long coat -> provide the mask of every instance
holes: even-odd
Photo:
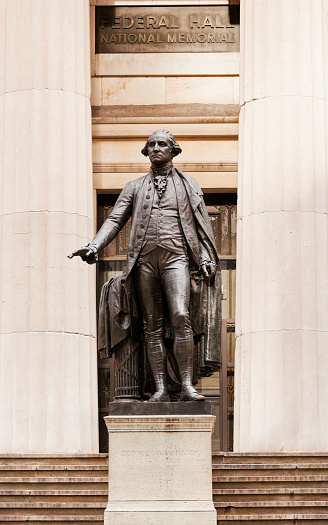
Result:
[[[131,229],[126,264],[124,271],[125,279],[127,280],[133,268],[145,239],[149,222],[155,191],[154,184],[149,184],[151,180],[151,173],[128,183],[122,191],[112,212],[100,229],[90,245],[95,247],[100,251],[113,240],[131,216]],[[183,232],[186,239],[191,256],[198,267],[203,249],[199,242],[199,240],[208,253],[211,259],[218,264],[218,258],[213,234],[208,214],[205,206],[201,189],[197,181],[191,177],[178,170],[174,169],[173,176],[176,192],[180,219]]]
[[[99,347],[101,357],[107,357],[115,351],[115,346],[131,333],[134,314],[138,309],[133,287],[132,271],[146,237],[155,191],[154,184],[151,184],[151,172],[144,176],[128,183],[122,191],[111,214],[104,223],[91,243],[99,251],[112,241],[131,217],[131,228],[126,263],[122,276],[105,284],[102,291],[100,306],[98,349]],[[194,335],[198,336],[198,376],[207,375],[220,368],[221,361],[220,344],[221,300],[221,277],[213,233],[200,186],[194,178],[174,168],[173,177],[177,198],[180,221],[193,265],[197,269],[206,252],[218,266],[215,278],[209,283],[197,277],[191,279],[191,291],[190,314]]]

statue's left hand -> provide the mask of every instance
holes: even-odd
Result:
[[[210,261],[208,262],[204,262],[201,266],[201,270],[207,280],[209,280],[215,275],[217,266],[214,262]]]

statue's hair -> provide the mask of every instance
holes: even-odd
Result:
[[[178,155],[182,152],[182,150],[177,142],[175,138],[169,131],[165,130],[156,130],[147,140],[147,141],[144,147],[141,151],[142,154],[147,157],[148,155],[148,150],[149,140],[154,134],[159,133],[166,135],[171,145],[172,149],[172,157],[174,157]]]

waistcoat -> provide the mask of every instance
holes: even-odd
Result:
[[[142,255],[149,253],[158,246],[178,254],[186,253],[187,249],[185,240],[180,221],[178,207],[176,192],[173,180],[171,173],[167,179],[167,184],[166,189],[161,199],[159,199],[157,191],[155,189],[154,199],[144,243],[140,253]]]

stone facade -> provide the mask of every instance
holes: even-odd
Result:
[[[176,135],[185,155],[177,166],[197,178],[205,192],[236,192],[239,132],[237,332],[235,410],[235,451],[323,451],[327,449],[328,362],[326,358],[328,294],[327,265],[327,172],[328,0],[241,0],[241,53],[172,53],[152,54],[95,55],[94,48],[94,18],[96,5],[120,5],[119,0],[29,0],[3,0],[0,24],[0,111],[1,115],[0,148],[2,160],[0,171],[1,318],[0,391],[0,453],[91,453],[98,452],[95,270],[77,260],[69,261],[66,255],[92,238],[95,231],[95,198],[97,192],[117,192],[130,180],[146,172],[148,165],[139,153],[147,136],[157,128],[167,128]],[[173,0],[171,5],[227,5],[229,0]],[[161,5],[157,1],[140,0],[139,5]]]

